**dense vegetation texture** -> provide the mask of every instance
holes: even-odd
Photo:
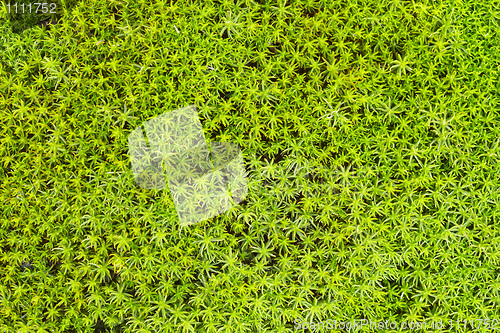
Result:
[[[13,33],[8,19],[0,19],[0,303],[0,332],[294,332],[294,322],[360,319],[404,321],[499,319],[500,256],[499,105],[499,1],[421,1],[375,0],[191,2],[180,5],[164,1],[118,1],[92,0],[79,3],[62,14],[56,24]],[[169,191],[140,189],[135,184],[127,154],[127,135],[143,122],[159,114],[195,103],[208,140],[240,144],[248,174],[248,198],[222,215],[188,227],[180,227]]]

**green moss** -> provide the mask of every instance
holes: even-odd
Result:
[[[279,2],[250,1],[192,2],[180,6],[163,1],[151,3],[91,0],[61,12],[57,24],[12,33],[13,21],[0,19],[0,241],[0,332],[86,332],[112,329],[124,332],[219,332],[293,332],[295,322],[319,323],[327,320],[442,321],[448,329],[450,320],[498,319],[499,202],[498,93],[498,14],[494,2],[313,1]],[[137,126],[159,114],[195,103],[207,141],[235,142],[241,147],[248,173],[248,195],[245,201],[221,215],[188,227],[180,227],[170,192],[137,188],[127,153],[127,137]],[[3,7],[2,18],[10,18]]]

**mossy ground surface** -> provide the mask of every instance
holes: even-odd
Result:
[[[500,168],[498,76],[500,3],[496,1],[284,1],[165,2],[89,0],[61,13],[57,24],[14,33],[3,8],[0,31],[0,332],[283,332],[295,330],[296,323],[369,319],[400,322],[443,320],[443,331],[467,331],[449,327],[449,320],[499,319],[500,283],[499,172]],[[224,214],[188,227],[180,227],[169,191],[144,190],[135,185],[127,152],[127,135],[143,122],[158,115],[191,104],[197,105],[207,140],[239,143],[248,173],[248,198]]]

